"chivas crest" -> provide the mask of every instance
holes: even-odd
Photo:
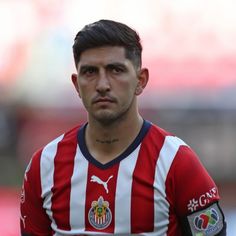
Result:
[[[88,214],[88,219],[90,224],[95,228],[99,230],[105,229],[106,228],[110,225],[112,218],[111,210],[109,208],[109,202],[104,200],[102,196],[100,196],[98,200],[99,201],[93,201],[91,205],[91,207]]]

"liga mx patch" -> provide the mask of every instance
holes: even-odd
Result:
[[[217,203],[214,203],[214,204],[202,210],[187,216],[188,222],[190,226],[191,231],[193,236],[213,236],[220,232],[223,228],[223,221],[224,221],[222,213]]]
[[[106,228],[110,225],[112,218],[112,214],[110,209],[109,208],[109,202],[104,200],[102,196],[100,196],[98,200],[92,202],[91,207],[88,214],[88,218],[89,222],[95,229],[102,230]]]

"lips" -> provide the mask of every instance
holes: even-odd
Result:
[[[93,103],[111,103],[115,102],[115,100],[111,98],[107,97],[100,97],[95,99],[94,98]]]

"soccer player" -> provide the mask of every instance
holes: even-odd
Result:
[[[77,74],[72,74],[72,81],[83,103],[88,115],[87,122],[76,127],[58,137],[34,154],[25,172],[21,198],[21,236],[106,235],[199,236],[226,235],[226,225],[223,213],[219,205],[219,195],[217,187],[193,151],[184,141],[146,120],[138,112],[137,97],[143,92],[148,81],[148,69],[142,67],[141,58],[142,48],[138,34],[131,28],[121,23],[108,20],[101,20],[85,26],[75,37],[73,51]]]

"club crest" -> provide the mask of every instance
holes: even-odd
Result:
[[[92,202],[91,207],[88,214],[88,218],[89,222],[95,229],[102,230],[106,228],[110,225],[112,218],[112,214],[110,209],[109,208],[109,202],[104,200],[102,196],[100,196],[98,200]]]

